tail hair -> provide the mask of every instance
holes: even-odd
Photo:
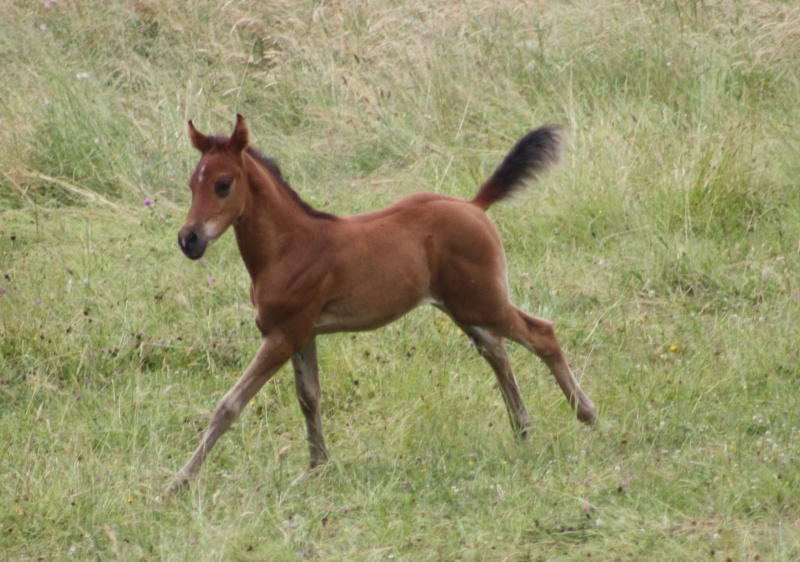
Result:
[[[559,161],[562,136],[562,130],[560,126],[554,125],[546,125],[530,132],[517,142],[500,165],[481,187],[471,202],[485,210],[495,203],[509,197],[524,186],[525,180],[537,179],[540,175]]]

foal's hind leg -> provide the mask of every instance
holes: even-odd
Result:
[[[506,326],[510,326],[504,335],[510,339],[522,345],[542,359],[551,371],[562,391],[577,414],[579,420],[586,423],[594,423],[596,419],[596,406],[582,391],[563,355],[561,348],[556,338],[554,330],[550,322],[529,315],[511,305]]]
[[[322,430],[320,410],[321,390],[319,380],[318,366],[315,339],[313,336],[304,349],[292,357],[292,361],[295,377],[296,392],[301,409],[305,418],[310,452],[310,458],[309,465],[311,469],[328,460],[327,452]]]
[[[506,405],[513,432],[520,438],[525,438],[527,429],[531,422],[519,391],[516,379],[513,373],[506,348],[503,339],[492,334],[481,328],[469,326],[460,326],[463,331],[471,338],[479,352],[490,365],[495,373]]]

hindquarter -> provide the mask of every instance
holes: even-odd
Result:
[[[335,288],[323,309],[316,327],[317,333],[348,330],[368,330],[395,320],[420,304],[435,303],[444,306],[456,320],[465,324],[483,325],[487,322],[471,322],[477,315],[486,320],[492,310],[508,305],[505,259],[502,244],[497,230],[482,210],[464,201],[448,199],[434,199],[415,204],[398,205],[399,210],[368,220],[363,218],[344,224],[336,245],[336,265],[333,275]]]
[[[499,233],[483,211],[474,209],[478,212],[465,212],[452,224],[443,224],[435,241],[434,272],[433,281],[434,297],[460,325],[491,327],[502,323],[509,304],[505,253]]]

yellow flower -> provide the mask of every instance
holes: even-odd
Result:
[[[134,503],[135,499],[132,497],[128,497],[127,500],[128,503],[130,504]]]
[[[678,350],[678,346],[673,344],[668,347],[669,351],[674,352]]]

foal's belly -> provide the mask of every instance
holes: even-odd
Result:
[[[344,301],[333,301],[324,307],[315,324],[314,333],[319,334],[373,330],[386,325],[400,318],[418,306],[432,301],[427,295],[421,294],[386,294],[382,299],[348,299]]]

